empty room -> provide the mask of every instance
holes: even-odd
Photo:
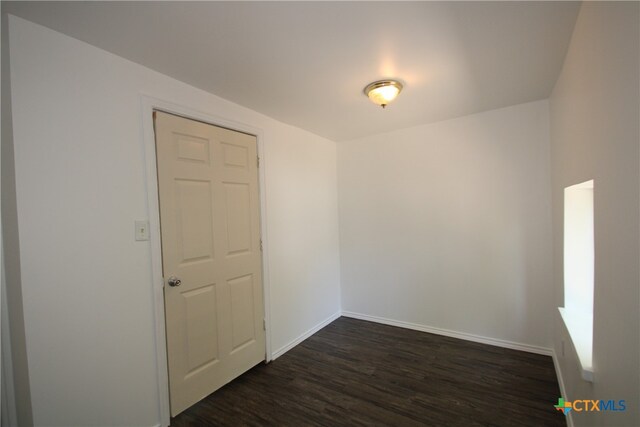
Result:
[[[2,207],[1,426],[640,426],[640,3],[635,1],[423,2],[2,1],[1,174]]]

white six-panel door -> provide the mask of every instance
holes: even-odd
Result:
[[[261,276],[261,260],[256,137],[161,112],[155,112],[155,123],[163,267],[165,283],[165,307],[171,412],[174,416],[265,359],[265,346],[263,292]]]

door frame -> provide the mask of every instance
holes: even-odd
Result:
[[[147,202],[150,238],[151,271],[152,281],[151,285],[155,335],[157,386],[158,384],[160,425],[169,426],[170,420],[169,385],[165,322],[164,285],[162,269],[162,256],[159,207],[155,137],[152,113],[157,110],[255,136],[257,140],[257,151],[260,161],[258,172],[258,182],[260,217],[260,233],[263,245],[262,256],[262,283],[264,299],[265,327],[265,359],[267,363],[272,360],[270,326],[271,315],[270,308],[270,296],[267,224],[266,218],[265,153],[263,131],[256,127],[199,111],[194,109],[145,95],[141,95],[142,131],[145,167]]]

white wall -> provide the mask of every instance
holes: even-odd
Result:
[[[343,310],[385,319],[546,348],[551,346],[550,322],[553,291],[551,284],[551,241],[548,112],[547,101],[539,101],[338,144],[338,168]]]
[[[581,399],[627,400],[627,411],[619,412],[571,413],[575,425],[640,426],[640,409],[637,404],[640,397],[640,330],[639,211],[639,170],[640,112],[639,101],[640,9],[638,2],[585,2],[582,6],[562,72],[550,98],[550,116],[552,159],[555,306],[563,306],[562,258],[563,212],[563,191],[565,187],[594,178],[595,278],[593,354],[594,384],[581,380],[578,361],[560,316],[555,314],[554,343],[568,400]],[[565,357],[562,356],[562,341],[565,341]]]
[[[263,130],[265,150],[262,164],[266,169],[266,188],[272,348],[275,352],[340,310],[335,143],[273,120],[81,42],[20,19],[10,17],[10,35],[17,204],[25,325],[34,421],[35,425],[153,425],[159,423],[152,302],[150,248],[148,242],[134,242],[134,220],[148,217],[140,94],[147,95]]]

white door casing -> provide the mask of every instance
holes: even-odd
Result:
[[[239,375],[265,359],[264,305],[263,300],[256,138],[250,135],[157,111],[155,124],[162,249],[163,274],[166,282],[173,275],[182,282],[174,288],[165,284],[165,314],[171,412],[174,416]]]

